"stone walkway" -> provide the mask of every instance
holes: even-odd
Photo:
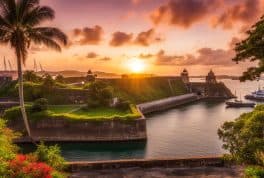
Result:
[[[139,168],[132,168],[109,170],[105,170],[81,172],[75,173],[70,176],[72,178],[238,178],[243,177],[243,172],[242,168],[237,167],[231,168],[206,167],[205,167],[201,167],[203,168],[153,168],[149,169]]]

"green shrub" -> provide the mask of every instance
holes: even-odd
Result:
[[[255,154],[255,155],[258,165],[260,165],[264,166],[264,151],[257,151]]]
[[[34,154],[36,155],[39,161],[47,163],[49,165],[55,169],[60,171],[64,169],[65,167],[65,161],[63,157],[61,155],[60,149],[57,145],[53,146],[45,146],[43,142],[37,146],[37,149]]]
[[[33,104],[31,109],[33,113],[34,112],[38,112],[45,111],[48,109],[48,100],[44,98],[40,98],[40,99],[35,100]]]
[[[109,106],[111,101],[113,97],[113,92],[112,88],[108,86],[105,82],[99,81],[95,81],[86,86],[88,91],[87,107],[90,108],[103,107],[107,107]]]
[[[239,118],[232,122],[225,122],[218,131],[219,138],[224,142],[223,148],[229,151],[236,160],[243,163],[256,164],[260,161],[256,157],[256,153],[259,152],[264,153],[264,141],[263,137],[264,123],[263,125],[264,119],[264,110],[262,110],[263,106],[257,106],[253,112],[242,114]]]
[[[7,121],[15,120],[19,118],[21,118],[22,115],[21,114],[20,106],[15,106],[17,107],[8,108],[10,109],[5,110],[3,115],[3,119]],[[24,106],[26,107],[26,111],[29,111],[31,108],[32,107],[28,105]]]
[[[64,178],[69,177],[64,173],[62,173],[57,171],[53,171],[52,176],[52,178]]]
[[[34,71],[25,71],[23,75],[23,77],[24,81],[35,82],[39,82],[43,79],[37,75]]]
[[[43,90],[41,89],[41,85],[37,83],[29,82],[25,82],[23,83],[24,89],[24,95],[25,101],[33,101],[39,98],[43,97]],[[16,91],[18,94],[18,83],[16,86]]]
[[[60,74],[56,76],[55,81],[59,83],[65,83],[65,78],[61,75]]]
[[[222,158],[222,159],[224,162],[224,163],[229,165],[237,162],[236,158],[229,154],[224,154]]]
[[[263,178],[264,176],[264,169],[263,167],[249,166],[251,167],[247,167],[245,171],[245,176],[248,178]]]
[[[18,97],[18,91],[16,87],[17,81],[11,81],[3,85],[1,85],[0,90],[0,96],[3,97],[14,97],[14,98]]]
[[[16,145],[12,144],[12,141],[16,136],[12,131],[6,128],[5,121],[1,119],[0,120],[0,177],[4,177],[2,178],[8,177],[9,170],[8,169],[8,162],[14,158],[18,149]]]
[[[49,91],[53,89],[55,85],[55,81],[53,79],[51,75],[47,74],[44,76],[44,78],[42,84],[42,89],[47,90],[45,91]]]
[[[101,101],[97,100],[88,99],[86,103],[87,105],[88,106],[83,108],[86,109],[101,107],[100,106],[100,102]]]
[[[123,111],[128,110],[130,108],[130,104],[129,101],[123,100],[121,100],[116,104],[116,108]]]

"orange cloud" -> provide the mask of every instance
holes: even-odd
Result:
[[[154,60],[153,61],[154,65],[165,66],[169,65],[186,66],[200,65],[209,66],[233,66],[237,64],[231,60],[235,57],[235,51],[232,49],[234,49],[236,44],[240,42],[240,39],[234,37],[229,44],[229,49],[225,50],[226,49],[214,49],[206,47],[205,48],[201,48],[196,51],[196,54],[174,55],[170,55],[166,54],[164,50],[160,50],[157,54],[140,54],[138,58]]]
[[[170,1],[162,5],[151,13],[150,18],[153,23],[157,25],[161,24],[165,24],[188,28],[194,24],[201,21],[210,19],[213,27],[221,26],[225,29],[229,29],[233,27],[235,23],[240,22],[245,25],[252,23],[260,16],[261,6],[261,0],[241,0],[237,1],[223,0],[170,0]]]
[[[128,34],[124,32],[116,31],[118,32],[113,33],[112,38],[111,42],[110,40],[110,45],[115,47],[122,46],[122,45],[129,44],[131,41],[133,37],[133,34]]]
[[[181,60],[183,57],[184,56],[179,56],[175,55],[171,56],[170,55],[166,55],[164,50],[161,50],[157,53],[155,63],[157,65],[176,65],[180,59]]]
[[[229,29],[233,27],[235,21],[236,22],[241,22],[245,24],[249,24],[255,21],[256,19],[260,14],[260,4],[259,0],[246,0],[244,1],[243,1],[239,4],[235,4],[235,5],[228,8],[218,17],[214,20],[214,26],[221,26],[225,29]]]
[[[171,0],[166,4],[161,6],[153,12],[151,14],[151,19],[154,24],[166,23],[172,25],[180,26],[186,28],[190,27],[193,24],[205,18],[212,10],[217,8],[220,4],[220,0]]]
[[[90,44],[95,45],[100,43],[102,39],[103,31],[102,27],[97,25],[92,28],[88,27],[82,28],[84,29],[77,28],[73,30],[73,35],[74,41],[71,43],[76,44],[85,45]]]
[[[114,33],[113,32],[112,38],[109,44],[112,46],[117,47],[131,44],[143,46],[148,46],[152,44],[153,43],[162,41],[163,39],[156,34],[154,29],[153,28],[146,31],[141,32],[135,35],[135,39],[133,39],[134,34],[132,33],[128,34],[128,33],[118,31]]]
[[[94,52],[90,52],[87,54],[87,58],[91,58],[89,59],[94,58],[98,57],[98,54]]]
[[[147,31],[139,33],[136,38],[134,42],[136,44],[138,44],[144,46],[149,46],[152,42],[159,41],[158,39],[160,38],[156,37],[155,36],[155,31],[152,27],[152,29],[150,29]]]

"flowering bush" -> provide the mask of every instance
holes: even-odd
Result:
[[[18,155],[14,158],[16,159],[11,160],[9,166],[10,172],[10,176],[13,178],[52,178],[52,173],[53,169],[51,167],[44,163],[40,162],[35,162],[35,158],[33,157],[28,156],[24,155]]]
[[[18,136],[14,132],[7,128],[4,121],[0,118],[0,178],[64,178],[68,176],[58,171],[63,171],[65,161],[60,155],[60,151],[59,147],[55,146],[47,147],[43,143],[39,145],[37,151],[33,153],[25,155],[21,154],[18,154],[18,150],[17,146],[12,143],[12,140]]]

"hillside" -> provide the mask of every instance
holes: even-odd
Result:
[[[151,101],[168,97],[173,96],[181,95],[187,93],[187,90],[184,84],[180,78],[172,77],[154,77],[152,78],[141,78],[119,79],[112,79],[106,80],[114,89],[116,95],[121,96],[135,103],[141,103]]]
[[[48,71],[38,72],[39,75],[43,75],[43,74],[47,73],[53,76],[60,75],[64,76],[65,77],[83,77],[87,75],[87,72],[83,72],[75,70],[66,70],[62,71]],[[120,77],[120,75],[114,73],[110,73],[98,71],[94,71],[93,73],[99,78],[107,78]]]

